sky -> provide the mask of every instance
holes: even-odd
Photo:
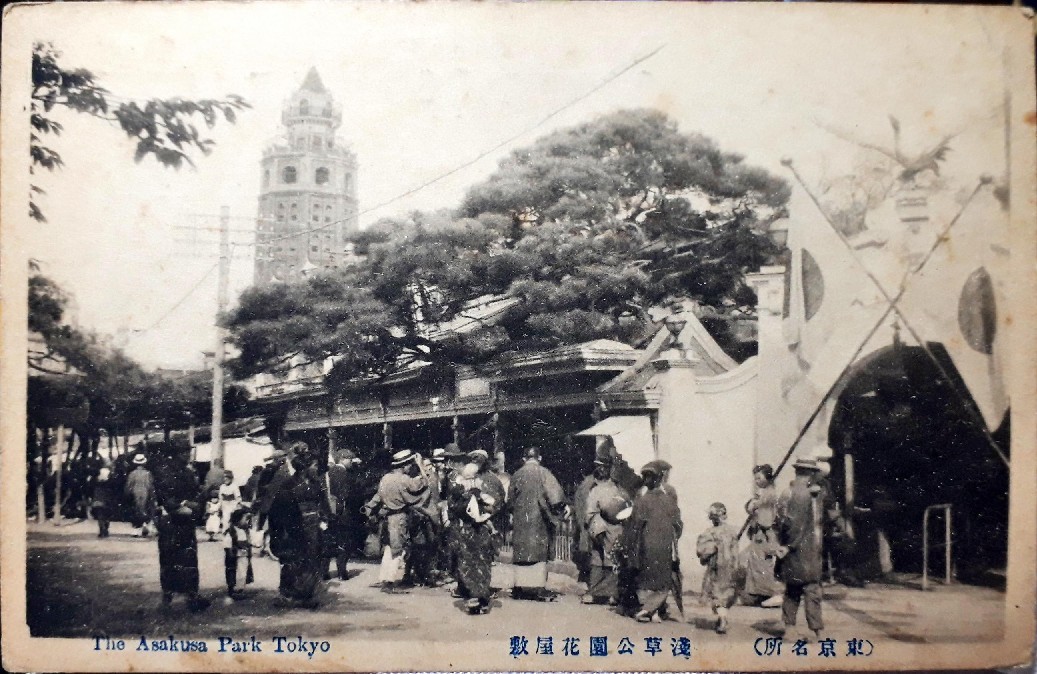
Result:
[[[870,7],[819,5],[648,4],[243,3],[59,4],[31,7],[13,44],[49,41],[62,53],[64,66],[87,68],[118,98],[243,96],[253,106],[232,125],[220,123],[211,133],[216,149],[178,172],[149,160],[133,163],[133,145],[111,124],[84,116],[60,114],[66,132],[47,141],[65,159],[65,169],[36,178],[48,192],[40,201],[49,223],[15,223],[28,254],[75,297],[75,317],[82,326],[111,336],[147,366],[196,367],[215,341],[216,246],[194,248],[178,243],[186,226],[216,227],[221,206],[229,207],[236,238],[247,239],[256,214],[262,149],[279,133],[281,105],[314,66],[344,112],[339,135],[357,153],[361,225],[408,211],[456,206],[469,186],[486,178],[506,154],[546,133],[617,109],[647,107],[666,111],[683,131],[703,133],[750,162],[787,176],[780,159],[790,157],[809,182],[848,172],[861,150],[824,129],[833,126],[865,142],[892,145],[888,114],[900,119],[907,148],[925,148],[949,133],[958,133],[944,173],[966,184],[981,173],[1002,174],[1002,15],[973,8]],[[252,272],[248,247],[237,247],[231,275],[232,298],[249,284]],[[515,136],[519,137],[465,168],[405,198],[396,197],[462,165]],[[656,48],[659,52],[601,85]]]

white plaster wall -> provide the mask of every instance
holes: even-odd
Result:
[[[716,501],[724,502],[728,509],[730,523],[739,528],[744,520],[744,504],[750,498],[752,485],[751,472],[755,459],[756,373],[758,361],[754,358],[723,375],[687,381],[688,370],[672,369],[662,375],[664,390],[659,412],[660,457],[674,465],[669,481],[677,490],[685,532],[678,545],[687,589],[700,590],[703,571],[695,553],[695,542],[698,534],[710,526],[707,516],[709,506]]]

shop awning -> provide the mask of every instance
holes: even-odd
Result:
[[[612,438],[618,454],[636,471],[646,463],[656,458],[650,418],[646,415],[617,415],[606,418],[590,428],[580,432],[576,435],[603,436],[608,436]]]

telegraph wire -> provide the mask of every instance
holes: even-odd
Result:
[[[147,328],[134,329],[133,332],[137,333],[149,331],[155,328],[185,302],[202,284],[208,277],[219,265],[218,261],[212,265],[184,295],[172,306]]]

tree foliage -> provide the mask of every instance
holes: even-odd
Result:
[[[36,43],[33,50],[32,75],[30,155],[32,173],[38,167],[51,171],[63,167],[62,155],[44,143],[47,136],[60,136],[65,127],[53,117],[54,108],[60,107],[107,121],[119,127],[136,145],[134,160],[139,162],[149,155],[165,166],[179,169],[185,163],[193,165],[190,153],[194,151],[209,155],[215,142],[200,132],[197,123],[204,123],[206,129],[212,129],[221,117],[230,123],[235,123],[237,112],[251,106],[238,95],[230,95],[221,99],[186,100],[181,98],[151,99],[142,103],[120,100],[100,84],[90,70],[66,68],[59,63],[61,55],[51,44]],[[30,189],[29,216],[41,223],[45,218],[36,198],[44,191],[34,184]]]
[[[76,408],[88,410],[86,420],[73,430],[88,440],[96,437],[102,428],[114,434],[118,430],[139,429],[146,421],[157,421],[166,429],[186,427],[190,420],[203,421],[211,417],[212,374],[208,372],[193,372],[174,378],[147,371],[138,363],[100,336],[69,325],[64,317],[69,297],[58,285],[34,268],[29,278],[29,330],[42,338],[43,351],[30,349],[27,364],[29,369],[28,408],[29,423],[38,427],[46,425],[47,412],[56,408]],[[233,387],[225,396],[225,411],[232,415],[244,408],[244,394],[239,388]]]
[[[775,251],[764,233],[771,220],[781,216],[790,191],[786,183],[698,134],[684,134],[662,113],[649,110],[620,111],[576,127],[554,132],[511,154],[488,179],[472,187],[454,212],[418,213],[383,220],[359,234],[356,249],[366,257],[351,268],[316,275],[301,282],[250,288],[225,321],[238,348],[237,373],[243,376],[299,362],[317,362],[335,356],[331,381],[385,374],[409,359],[448,363],[480,363],[506,354],[606,338],[635,343],[651,330],[650,308],[690,299],[723,312],[750,311],[756,298],[744,282],[744,273],[766,261]],[[486,298],[507,298],[506,309],[488,318],[477,305]]]

